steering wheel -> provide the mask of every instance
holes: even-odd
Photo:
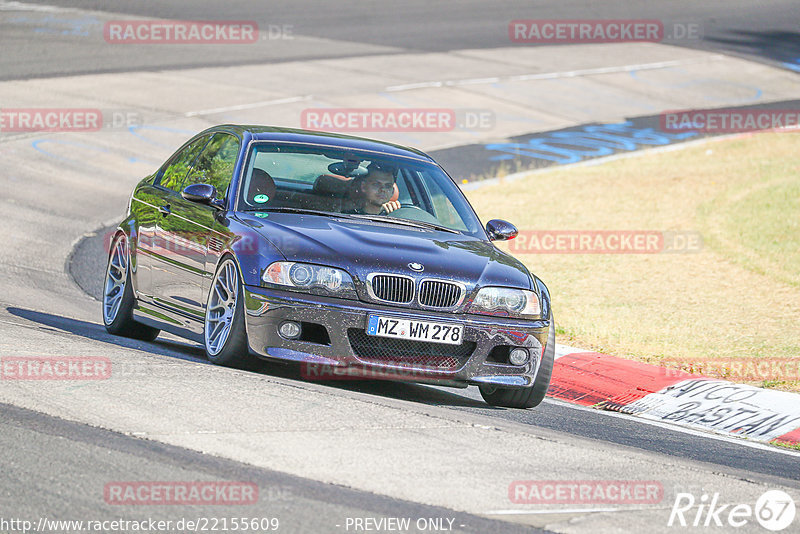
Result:
[[[416,205],[411,203],[401,203],[399,208],[397,209],[409,208],[424,211],[426,211]]]
[[[387,214],[390,216],[409,219],[413,221],[415,220],[421,222],[427,222],[435,224],[441,224],[437,218],[427,211],[415,205],[401,203],[400,208],[399,208]]]
[[[399,208],[396,209],[390,212],[386,211],[386,208],[382,209],[381,213],[387,215],[392,216],[400,210],[405,209],[414,209],[424,211],[416,205],[408,203],[400,203]],[[387,204],[391,202],[390,200]]]

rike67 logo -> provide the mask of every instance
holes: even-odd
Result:
[[[677,493],[668,521],[668,526],[705,528],[712,527],[730,527],[739,528],[751,524],[754,520],[764,528],[774,532],[781,531],[792,525],[796,514],[795,502],[786,492],[779,490],[769,490],[759,497],[754,506],[743,504],[724,503],[720,501],[720,493],[715,493],[710,496],[704,493],[698,500],[693,493]]]

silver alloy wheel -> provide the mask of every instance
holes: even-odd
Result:
[[[236,267],[233,261],[226,260],[213,280],[206,310],[205,321],[205,342],[207,351],[212,355],[218,354],[225,345],[232,327],[238,296],[238,277]]]
[[[126,242],[125,236],[120,236],[115,242],[113,251],[110,257],[107,269],[103,298],[103,311],[105,324],[110,325],[117,317],[123,298],[127,281],[128,261]]]

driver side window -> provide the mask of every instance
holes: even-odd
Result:
[[[177,192],[181,191],[183,183],[191,165],[194,161],[200,151],[209,140],[210,136],[203,136],[192,143],[174,156],[161,175],[158,185],[162,186]]]
[[[224,197],[232,178],[240,147],[240,142],[235,136],[224,133],[216,133],[197,159],[186,185],[197,183],[208,183],[215,187],[220,197]]]
[[[431,201],[435,216],[440,223],[450,228],[466,231],[468,230],[461,217],[446,194],[442,190],[436,180],[426,179],[424,183],[427,187],[427,191]]]

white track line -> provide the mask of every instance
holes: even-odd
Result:
[[[209,109],[203,110],[191,111],[184,113],[184,117],[191,117],[209,115],[233,111],[238,111],[263,107],[300,102],[310,100],[313,95],[304,95],[306,96],[290,97],[273,100],[263,101],[246,104],[235,105]]]
[[[726,57],[720,54],[713,54],[700,58],[657,62],[585,69],[557,72],[516,75],[504,77],[475,78],[471,79],[451,80],[420,82],[386,87],[385,92],[397,92],[423,88],[440,87],[454,87],[470,85],[491,84],[503,81],[515,81],[544,80],[626,72],[642,70],[654,70],[692,64],[721,59]]]
[[[13,1],[0,1],[0,11],[21,11],[44,12],[68,12],[73,10],[69,8],[64,8],[55,6],[34,4],[25,3]]]
[[[593,513],[603,513],[612,512],[627,511],[626,509],[614,508],[576,508],[574,509],[552,510],[499,510],[482,512],[481,515],[532,515],[555,514]]]

